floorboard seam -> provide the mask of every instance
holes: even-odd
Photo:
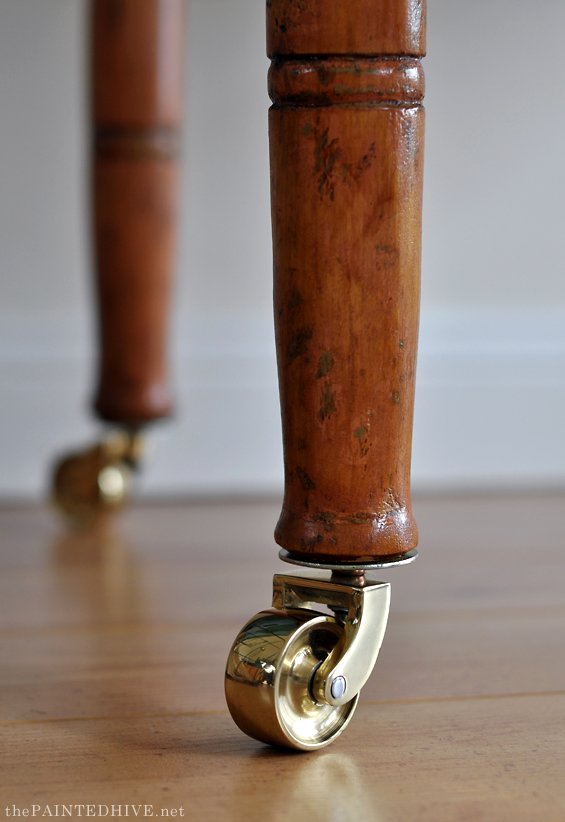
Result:
[[[184,717],[223,714],[229,714],[228,709],[214,709],[212,710],[188,711],[180,712],[148,713],[127,715],[105,715],[85,717],[68,717],[33,719],[0,720],[0,727],[5,726],[29,724],[40,724],[62,722],[84,722],[159,718]],[[513,698],[525,698],[555,696],[565,696],[565,690],[558,690],[554,691],[528,692],[495,694],[469,695],[438,697],[426,697],[410,699],[390,700],[378,700],[360,701],[358,705],[363,706],[418,704],[448,702],[490,700]]]

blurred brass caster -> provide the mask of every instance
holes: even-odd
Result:
[[[112,432],[100,443],[82,452],[67,455],[56,465],[53,478],[53,500],[71,519],[77,525],[90,526],[122,506],[127,499],[131,483],[132,473],[138,462],[142,451],[142,439],[139,433],[119,429]]]
[[[390,601],[390,584],[365,579],[363,575],[347,577],[334,575],[330,581],[276,574],[273,580],[273,609],[259,612],[242,628],[231,649],[226,667],[225,690],[229,710],[237,725],[248,735],[272,745],[303,750],[316,750],[330,743],[345,729],[353,714],[362,688],[374,667],[385,633]],[[324,605],[333,615],[315,609]]]

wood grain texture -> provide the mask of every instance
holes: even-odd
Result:
[[[272,0],[268,14],[270,51],[275,57],[270,74],[270,130],[276,333],[285,463],[285,499],[275,538],[280,545],[299,557],[361,561],[413,550],[418,538],[410,500],[410,463],[418,325],[424,112],[422,107],[423,79],[419,58],[424,24],[421,3],[399,3],[295,3]]]
[[[334,818],[367,822],[383,819],[387,822],[454,820],[536,822],[558,822],[565,812],[565,797],[562,778],[565,694],[483,699],[360,706],[345,736],[330,749],[304,756],[272,751],[243,736],[225,713],[1,725],[1,806],[90,803],[97,804],[149,803],[158,816],[162,808],[184,807],[187,820],[209,819],[259,822],[267,816],[275,821],[322,822]]]
[[[184,807],[187,820],[294,820],[312,822],[338,818],[354,822],[393,821],[560,822],[565,816],[562,773],[565,750],[565,595],[563,591],[565,507],[562,495],[536,497],[415,500],[425,548],[418,563],[386,574],[392,583],[392,609],[384,645],[351,726],[331,748],[309,755],[279,753],[243,736],[233,724],[222,701],[223,669],[228,648],[244,620],[269,603],[271,572],[282,570],[270,547],[277,503],[158,505],[132,508],[121,522],[122,534],[63,535],[48,512],[32,508],[0,509],[0,817],[7,807],[85,803],[105,804],[150,803],[155,810]]]
[[[122,625],[35,632],[5,632],[2,637],[0,685],[0,722],[44,719],[67,719],[224,710],[223,674],[229,648],[250,610],[239,620],[168,624]],[[410,615],[393,613],[375,670],[361,692],[360,703],[555,692],[565,689],[565,606],[553,609],[522,609],[450,612]]]
[[[267,0],[267,47],[270,58],[282,54],[311,55],[408,55],[421,56],[425,55],[426,17],[426,0],[350,0],[346,3],[332,2],[325,0]]]
[[[95,408],[102,418],[128,425],[137,425],[168,415],[172,407],[167,368],[167,341],[175,251],[179,169],[178,164],[183,0],[93,0],[92,97],[94,129],[93,207],[101,354]]]

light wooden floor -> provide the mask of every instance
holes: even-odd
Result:
[[[393,604],[387,634],[375,672],[362,693],[360,706],[348,730],[334,745],[313,755],[277,752],[243,736],[230,720],[223,698],[223,670],[228,649],[240,625],[257,610],[270,606],[271,573],[282,570],[271,535],[278,512],[277,504],[165,505],[132,509],[121,518],[120,535],[102,539],[68,536],[50,511],[28,508],[0,510],[0,742],[0,811],[39,806],[38,816],[67,805],[137,805],[152,805],[154,813],[181,807],[189,820],[327,822],[471,822],[564,822],[565,812],[565,497],[522,496],[512,498],[422,499],[415,506],[421,534],[421,557],[415,565],[381,574],[392,583]]]

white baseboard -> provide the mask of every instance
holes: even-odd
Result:
[[[413,486],[421,491],[565,487],[565,311],[432,310],[423,312],[418,374],[413,462]],[[144,496],[181,496],[279,494],[282,488],[282,453],[272,323],[269,315],[239,315],[179,320],[173,355],[177,401],[176,418],[154,427],[139,491]],[[0,499],[40,499],[47,491],[49,466],[57,454],[95,438],[99,429],[88,409],[92,355],[91,336],[86,319],[26,315],[3,322],[0,340],[0,453]]]

